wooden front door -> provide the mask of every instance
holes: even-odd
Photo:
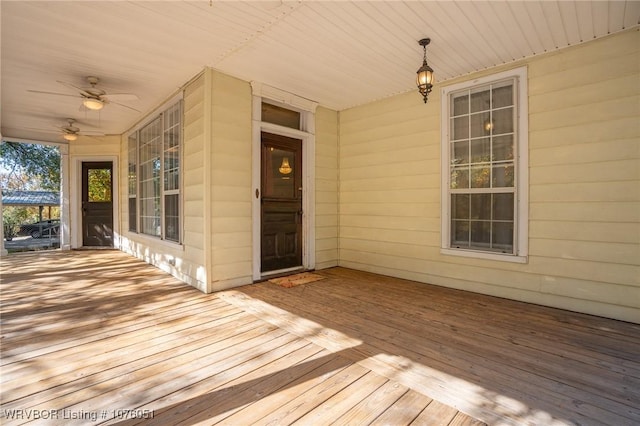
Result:
[[[273,271],[295,267],[302,266],[302,140],[262,132],[261,138],[261,272]]]
[[[96,246],[103,247],[113,247],[113,201],[112,194],[113,188],[112,179],[113,167],[112,162],[82,162],[82,236],[83,246],[90,247]]]

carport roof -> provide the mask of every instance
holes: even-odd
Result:
[[[2,191],[2,204],[6,206],[56,206],[60,204],[60,199],[59,192],[45,191]]]

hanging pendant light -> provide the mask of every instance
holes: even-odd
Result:
[[[418,69],[416,83],[418,87],[420,93],[423,97],[424,103],[427,103],[428,94],[431,92],[434,80],[433,69],[427,64],[426,51],[426,47],[430,42],[430,38],[425,38],[418,41],[419,45],[423,46],[423,51],[424,53],[422,66]]]

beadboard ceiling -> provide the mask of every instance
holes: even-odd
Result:
[[[415,87],[415,73],[422,61],[422,49],[416,41],[427,36],[432,40],[426,52],[438,82],[498,65],[574,45],[639,25],[640,2],[636,1],[323,1],[151,1],[5,1],[0,2],[1,26],[1,133],[6,138],[63,142],[57,126],[65,126],[67,117],[76,119],[80,130],[121,135],[207,66],[248,81],[258,81],[318,102],[323,106],[340,110],[415,89],[417,108],[422,102]],[[59,81],[86,88],[86,76],[100,77],[99,87],[110,93],[134,93],[139,100],[122,102],[141,112],[111,104],[99,112],[80,109],[81,98],[37,93],[28,90],[72,94],[76,91]]]

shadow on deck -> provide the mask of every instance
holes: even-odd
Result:
[[[2,327],[1,378],[3,423],[23,423],[14,417],[49,410],[66,417],[57,424],[86,424],[87,418],[69,418],[96,415],[96,422],[131,424],[292,424],[475,424],[479,419],[490,424],[639,424],[640,416],[640,326],[632,324],[340,268],[317,271],[324,279],[289,289],[265,282],[209,295],[202,294],[153,267],[117,251],[57,252],[10,255],[2,259],[1,307]]]

